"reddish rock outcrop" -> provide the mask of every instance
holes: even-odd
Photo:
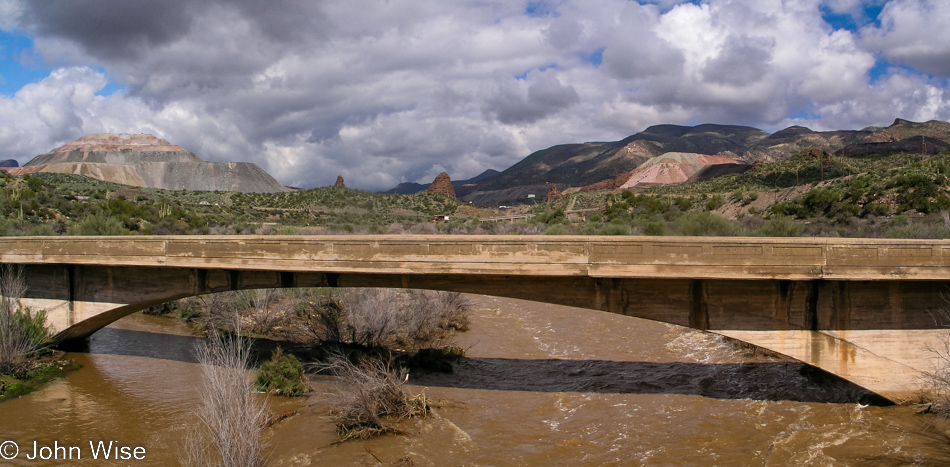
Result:
[[[339,174],[334,185],[335,186],[333,187],[346,189],[347,188],[345,185],[343,177]]]
[[[614,190],[619,188],[625,184],[634,174],[631,172],[626,172],[611,179],[604,180],[578,189],[579,192],[590,192],[604,190]]]
[[[667,153],[661,156],[656,157],[644,163],[632,172],[630,179],[619,188],[628,189],[640,186],[666,185],[683,183],[705,166],[720,164],[744,164],[739,160],[725,157],[690,153]]]
[[[563,194],[559,191],[556,185],[552,184],[546,196],[546,201],[549,202],[559,199],[563,198]]]
[[[456,197],[455,191],[448,174],[442,171],[435,179],[427,191],[428,192],[441,194],[452,198]]]

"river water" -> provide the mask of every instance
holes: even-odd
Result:
[[[492,297],[469,296],[474,306],[471,329],[456,340],[468,352],[451,375],[410,374],[410,392],[423,392],[439,406],[424,419],[409,420],[402,425],[412,436],[393,436],[335,445],[336,436],[327,414],[332,385],[324,379],[314,380],[315,393],[306,399],[268,398],[271,411],[299,413],[267,429],[269,465],[760,465],[950,465],[950,425],[931,416],[915,414],[909,407],[881,407],[859,403],[868,395],[860,389],[805,369],[798,363],[738,347],[716,336],[658,323],[606,313]],[[174,465],[187,428],[194,423],[200,388],[200,371],[191,354],[195,338],[172,320],[135,314],[94,334],[86,350],[68,354],[85,367],[33,394],[0,403],[0,441],[14,440],[21,450],[13,465],[100,465],[108,462],[92,459],[89,441],[144,448],[145,460],[123,460],[117,465]],[[78,446],[79,459],[28,460],[36,446]]]

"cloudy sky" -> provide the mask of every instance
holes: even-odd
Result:
[[[950,118],[950,2],[943,0],[708,0],[700,1],[560,0],[538,1],[492,0],[162,0],[0,0],[0,159],[15,158],[21,163],[85,134],[100,132],[143,132],[160,136],[211,161],[254,161],[287,185],[307,187],[330,185],[341,174],[351,188],[382,191],[404,181],[429,182],[442,170],[458,180],[491,168],[502,170],[534,151],[559,143],[617,140],[657,123],[751,125],[771,132],[797,123],[818,130],[887,126],[897,117],[918,121]]]

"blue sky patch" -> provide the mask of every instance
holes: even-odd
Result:
[[[856,32],[861,28],[870,24],[880,26],[879,16],[883,8],[881,5],[868,5],[863,7],[863,16],[857,18],[850,13],[835,12],[827,6],[821,5],[819,7],[823,20],[825,21],[836,30],[841,29]]]
[[[788,116],[788,119],[793,120],[803,120],[807,121],[816,120],[820,120],[821,116],[822,115],[814,113],[814,108],[810,105],[805,108],[794,113]]]
[[[690,0],[686,1],[682,1],[664,8],[665,7],[660,7],[660,12],[665,13],[671,10],[676,6],[683,4],[692,4],[698,6],[702,4],[703,0]],[[637,3],[644,5],[651,4],[659,6],[658,4],[661,3],[657,0],[637,0]]]
[[[524,12],[528,16],[536,17],[553,16],[557,16],[556,8],[553,7],[544,1],[529,1]]]
[[[603,58],[603,54],[606,48],[599,48],[585,58],[586,61],[590,63],[596,67],[598,67],[602,64]]]
[[[528,70],[523,73],[519,75],[515,75],[514,78],[517,80],[526,80],[528,74],[532,71],[536,69],[541,72],[545,71],[549,69],[554,69],[558,68],[557,64],[550,64]]]
[[[869,83],[873,85],[880,81],[884,77],[887,75],[889,70],[892,66],[888,61],[882,59],[878,59],[873,67],[869,71]]]
[[[8,32],[0,31],[0,81],[0,94],[11,96],[25,85],[39,81],[48,76],[54,68],[42,64],[41,60],[32,55],[33,41],[29,37]]]
[[[115,82],[109,81],[104,88],[97,92],[96,95],[101,96],[107,96],[112,94],[116,92],[124,91],[126,90],[126,86]]]

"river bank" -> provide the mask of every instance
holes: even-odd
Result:
[[[65,353],[61,351],[45,351],[44,355],[29,360],[14,370],[0,374],[0,402],[12,398],[20,397],[35,391],[57,378],[63,377],[66,373],[80,369],[81,365],[70,359],[65,359]]]

